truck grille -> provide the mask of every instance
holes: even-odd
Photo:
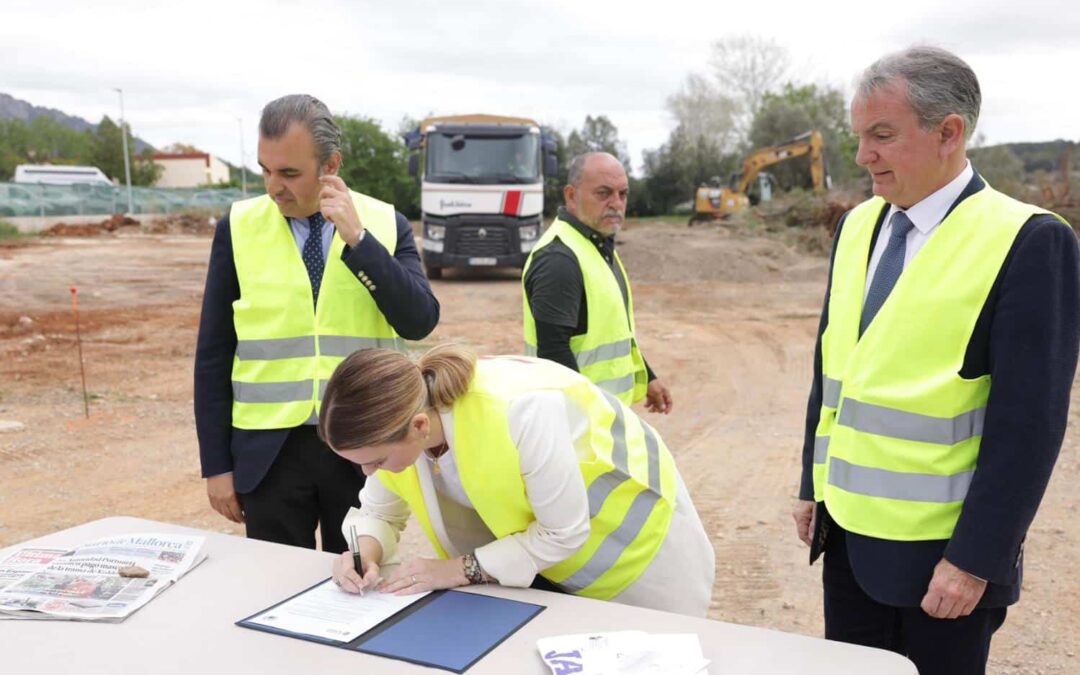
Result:
[[[507,230],[503,227],[487,226],[463,226],[458,231],[455,249],[455,253],[472,256],[488,256],[501,255],[509,253],[509,239]]]

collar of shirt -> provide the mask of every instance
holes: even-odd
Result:
[[[929,234],[944,218],[953,204],[973,177],[974,173],[970,161],[966,161],[965,167],[958,176],[941,188],[906,210],[901,209],[895,205],[891,205],[882,229],[882,237],[886,238],[887,228],[891,231],[891,218],[896,211],[903,211],[913,223],[915,229],[924,236]]]
[[[594,244],[605,258],[610,258],[614,250],[614,235],[604,236],[581,221],[563,206],[558,209],[558,218],[568,223]]]

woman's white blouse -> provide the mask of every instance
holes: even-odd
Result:
[[[452,412],[439,413],[449,448],[438,460],[439,474],[434,473],[434,463],[425,453],[415,464],[436,539],[451,558],[473,551],[483,569],[503,585],[528,587],[539,572],[572,556],[589,537],[589,511],[586,490],[577,459],[588,427],[586,414],[560,391],[545,391],[523,394],[507,410],[510,435],[520,454],[521,471],[535,519],[524,531],[497,540],[481,520],[463,490],[455,462]],[[648,589],[632,586],[623,593],[631,604],[659,607],[703,615],[708,606],[713,572],[712,550],[680,477],[676,514],[668,538],[654,561],[691,555],[703,557],[701,575],[707,576],[707,585],[692,582],[694,602],[689,603],[672,596],[672,602],[642,602],[637,596]],[[381,543],[384,563],[398,562],[398,543],[411,511],[406,503],[377,480],[369,478],[360,494],[361,507],[350,509],[341,528],[347,535],[353,525],[358,535],[371,535]],[[675,542],[672,534],[688,527],[694,542]],[[669,586],[667,590],[657,588],[656,593],[682,594]],[[663,583],[670,584],[672,579],[664,573]],[[640,582],[650,576],[648,569]]]

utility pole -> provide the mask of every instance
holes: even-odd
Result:
[[[243,136],[243,126],[242,117],[237,118],[240,134],[240,165],[242,177],[242,193],[243,197],[247,198],[246,169]]]
[[[124,116],[123,92],[121,88],[113,88],[119,94],[121,114],[120,115],[120,124],[122,135],[122,144],[128,200],[128,215],[133,214],[133,197],[131,181],[130,162],[128,151],[127,137]]]

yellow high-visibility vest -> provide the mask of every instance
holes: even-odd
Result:
[[[310,279],[290,227],[270,197],[265,195],[233,203],[229,216],[234,260],[241,297],[233,303],[234,323],[238,341],[232,369],[233,402],[232,426],[244,429],[291,428],[316,418],[324,386],[337,365],[354,350],[375,347],[403,350],[403,343],[378,308],[368,290],[341,260],[344,242],[335,231],[327,257],[316,307],[313,303]],[[363,227],[393,254],[396,247],[397,229],[393,206],[358,193],[350,193]]]
[[[535,356],[537,347],[536,326],[524,289],[524,279],[537,252],[558,238],[574,253],[583,276],[588,315],[586,333],[570,337],[570,346],[580,372],[593,382],[628,405],[645,398],[648,382],[646,367],[636,340],[632,296],[630,284],[618,254],[614,253],[618,273],[622,275],[627,293],[626,303],[612,271],[594,244],[567,222],[556,219],[536,244],[523,269],[523,312],[526,355]]]
[[[540,572],[542,576],[569,592],[588,597],[607,600],[619,594],[645,571],[665,539],[675,506],[677,475],[673,458],[659,435],[617,398],[592,384],[585,377],[553,362],[525,357],[482,357],[467,392],[453,404],[454,454],[463,489],[483,522],[497,539],[525,531],[535,518],[521,473],[519,453],[511,438],[507,410],[521,394],[545,390],[560,391],[581,408],[588,416],[589,430],[576,449],[587,492],[590,512],[590,535],[581,548],[569,558]],[[407,503],[441,558],[449,557],[436,538],[415,465],[397,474],[382,470],[375,472],[376,478]]]
[[[951,538],[978,460],[986,406],[992,384],[988,375],[971,380],[959,376],[976,321],[1020,229],[1031,216],[1045,211],[1009,198],[988,186],[958,203],[906,267],[883,305],[860,339],[859,332],[871,241],[877,221],[888,204],[876,197],[854,208],[845,220],[835,253],[828,309],[828,325],[822,337],[823,401],[816,437],[813,470],[815,499],[826,502],[830,515],[845,529],[864,535],[902,541]]]

